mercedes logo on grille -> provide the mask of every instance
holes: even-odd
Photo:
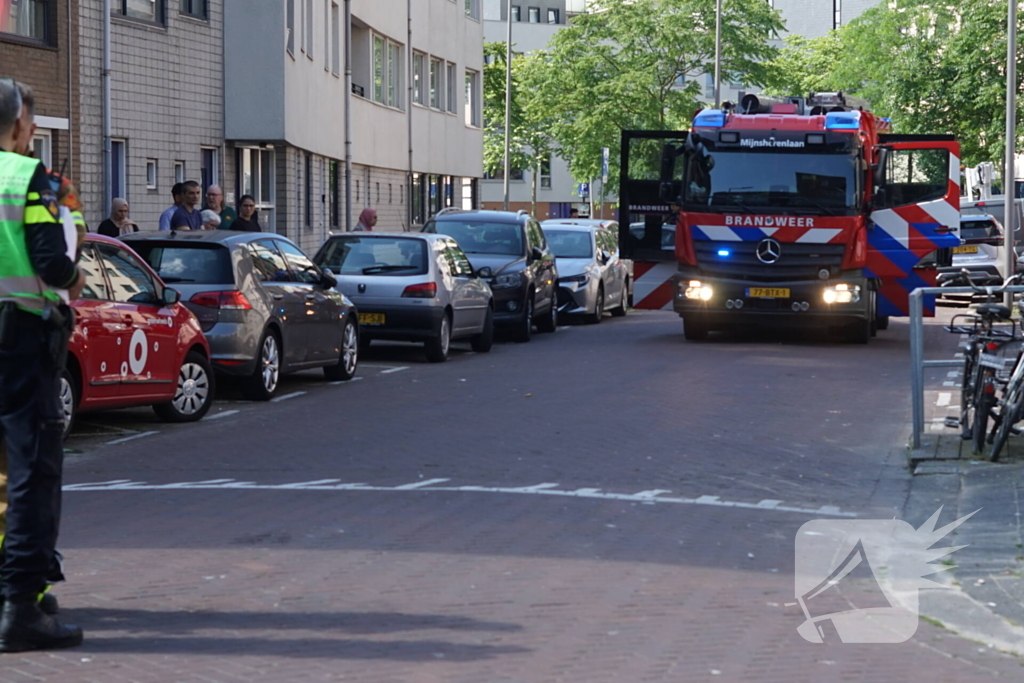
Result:
[[[772,264],[778,261],[781,256],[781,246],[779,242],[771,238],[766,238],[757,245],[755,252],[758,259],[762,262],[768,264]]]

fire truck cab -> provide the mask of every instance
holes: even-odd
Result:
[[[675,223],[674,272],[661,296],[670,295],[673,310],[683,318],[686,339],[701,340],[712,330],[751,325],[826,327],[854,343],[864,343],[888,322],[888,316],[908,315],[908,295],[914,288],[934,284],[937,266],[950,260],[952,247],[959,245],[959,145],[949,136],[904,136],[892,134],[890,121],[871,115],[867,103],[837,92],[773,99],[748,94],[740,104],[697,112],[690,131],[674,133],[625,131],[623,141],[622,197],[624,254],[642,263],[656,239],[627,228],[640,222],[661,233],[666,218]],[[653,147],[662,144],[656,194],[650,181]],[[924,304],[933,315],[934,298]]]

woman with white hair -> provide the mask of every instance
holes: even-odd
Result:
[[[218,228],[221,222],[221,218],[217,212],[210,209],[202,210],[201,217],[204,230],[214,230]]]

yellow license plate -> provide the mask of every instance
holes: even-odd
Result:
[[[790,298],[790,288],[775,288],[751,287],[746,290],[747,297],[754,298]]]
[[[360,324],[373,325],[384,325],[386,321],[386,316],[382,313],[359,313],[359,320]]]
[[[962,245],[953,248],[953,253],[956,254],[978,253],[979,250],[977,245]]]

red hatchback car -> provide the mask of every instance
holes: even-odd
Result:
[[[204,416],[212,404],[215,389],[208,344],[195,317],[179,300],[179,293],[166,286],[144,260],[122,242],[95,234],[88,234],[79,264],[86,276],[86,285],[80,299],[72,303],[77,319],[70,342],[68,360],[60,382],[60,399],[65,418],[65,435],[69,432],[76,413],[91,410],[151,405],[160,418],[173,422],[197,421]]]

